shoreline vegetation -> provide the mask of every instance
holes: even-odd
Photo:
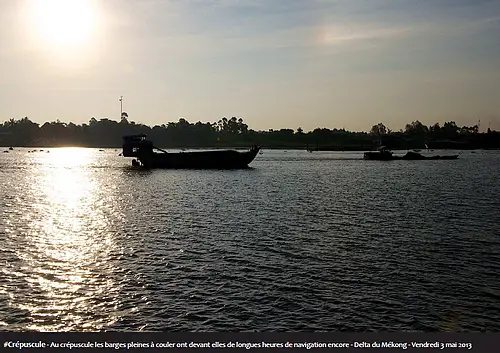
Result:
[[[151,127],[146,125],[129,121],[127,113],[124,112],[119,122],[105,118],[98,120],[92,117],[88,124],[65,123],[58,120],[54,122],[47,122],[42,125],[31,121],[28,117],[17,120],[11,119],[0,124],[0,146],[25,147],[74,147],[121,148],[123,135],[145,134],[160,148],[234,148],[260,145],[269,149],[298,149],[340,151],[357,151],[370,150],[381,144],[395,150],[416,149],[500,149],[500,131],[489,130],[480,134],[478,125],[458,127],[454,121],[447,122],[442,126],[438,123],[427,127],[418,121],[407,124],[404,130],[392,131],[381,123],[374,125],[369,132],[353,132],[342,129],[317,128],[306,133],[300,127],[295,130],[287,128],[277,130],[257,131],[248,128],[241,117],[223,118],[215,123],[205,122],[191,123],[181,117],[178,122],[171,122]]]

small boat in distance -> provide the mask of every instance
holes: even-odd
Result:
[[[132,161],[132,165],[147,168],[193,169],[238,169],[247,168],[249,164],[253,161],[260,149],[260,146],[253,146],[250,150],[243,152],[232,150],[199,151],[187,152],[168,152],[159,148],[155,147],[151,141],[146,140],[146,135],[131,135],[123,137],[123,149],[122,153],[124,157],[133,157],[137,158]]]
[[[392,151],[391,151],[386,147],[382,146],[376,151],[364,152],[364,159],[371,160],[449,160],[458,159],[458,155],[452,155],[442,156],[438,155],[432,156],[425,156],[415,151],[409,151],[403,156],[394,156]]]
[[[388,147],[382,146],[375,151],[365,152],[364,155],[364,159],[369,160],[392,160],[394,159],[393,154],[394,153],[387,148]]]
[[[449,160],[458,159],[458,155],[447,155],[443,156],[439,155],[429,156],[425,156],[419,153],[413,151],[409,151],[403,156],[396,156],[392,157],[395,159],[410,160]]]

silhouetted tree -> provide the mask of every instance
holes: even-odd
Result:
[[[93,116],[87,124],[77,125],[73,123],[66,123],[59,120],[45,123],[41,126],[25,117],[19,120],[11,118],[0,125],[0,144],[24,146],[64,146],[71,145],[95,147],[110,147],[120,146],[124,135],[143,133],[149,135],[158,147],[176,147],[187,146],[198,147],[221,146],[247,146],[251,144],[260,144],[266,146],[286,147],[325,146],[336,146],[340,148],[363,148],[371,145],[374,137],[383,138],[384,143],[392,148],[422,148],[424,143],[434,144],[439,142],[444,146],[475,147],[500,148],[500,133],[488,129],[487,133],[480,134],[478,125],[458,127],[454,121],[446,122],[442,127],[437,123],[428,127],[417,121],[407,125],[405,131],[393,132],[381,123],[373,126],[369,133],[363,132],[352,132],[341,129],[318,128],[306,133],[300,127],[295,131],[287,128],[256,131],[249,129],[241,117],[222,118],[215,123],[205,122],[190,123],[186,118],[181,118],[176,122],[162,123],[151,128],[145,125],[128,120],[128,116],[125,112],[119,122],[105,118],[98,120]]]
[[[425,136],[428,132],[428,127],[424,125],[419,121],[418,120],[406,125],[405,132],[410,135]]]
[[[457,137],[459,129],[455,122],[453,121],[449,122],[445,122],[442,129],[442,133],[444,138],[449,139],[454,139]]]
[[[379,123],[376,125],[372,126],[371,130],[369,131],[373,134],[379,136],[386,135],[388,131],[386,127],[383,123]]]
[[[126,112],[122,112],[121,117],[120,123],[124,124],[128,124],[128,114]]]

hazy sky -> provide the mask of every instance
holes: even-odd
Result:
[[[490,122],[493,129],[500,129],[500,0],[95,0],[1,0],[0,8],[0,121],[27,116],[39,123],[58,119],[77,123],[88,122],[90,117],[119,119],[119,96],[124,95],[124,109],[134,121],[152,125],[185,118],[189,121],[215,121],[224,116],[241,116],[252,129],[334,127],[352,130],[367,130],[380,121],[396,131],[417,118],[425,124],[454,120],[460,125],[474,125],[481,118],[481,130],[485,130]]]

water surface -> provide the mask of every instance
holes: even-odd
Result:
[[[83,331],[179,331],[436,331],[500,331],[500,219],[499,152],[463,152],[457,161],[364,161],[360,152],[263,151],[247,170],[226,171],[180,170],[133,170],[129,160],[118,156],[119,150],[66,148],[32,152],[20,148],[0,156],[0,330]]]

